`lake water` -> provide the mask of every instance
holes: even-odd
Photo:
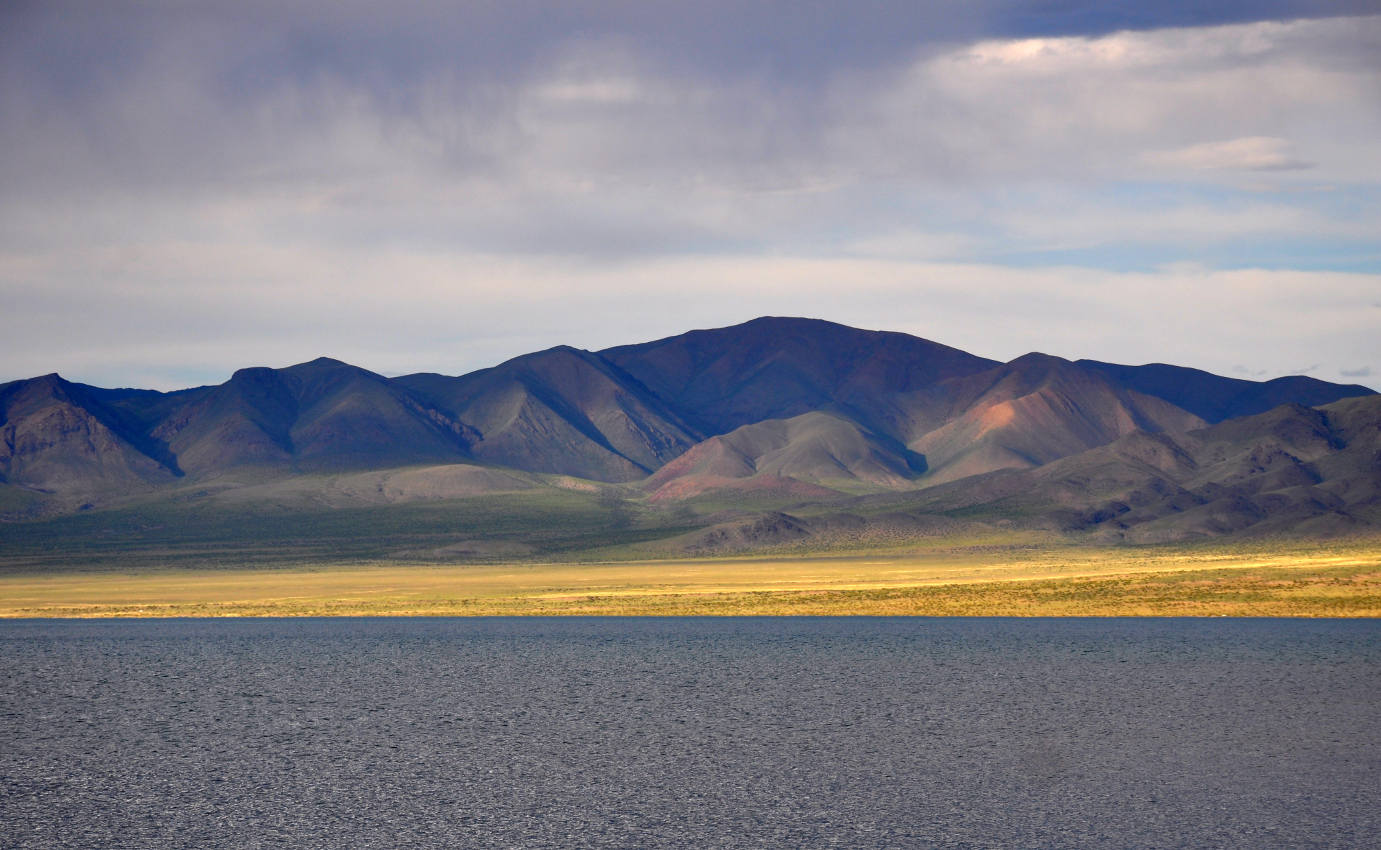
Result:
[[[1381,841],[1381,621],[1143,619],[683,618],[376,619],[65,621],[0,621],[0,847],[1365,847]]]

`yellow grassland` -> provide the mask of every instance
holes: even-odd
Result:
[[[414,564],[316,566],[268,570],[166,570],[131,573],[83,572],[0,576],[0,617],[322,616],[327,615],[756,615],[1225,616],[1381,616],[1381,540],[1319,544],[1261,544],[1203,548],[1058,548],[937,551],[922,554],[827,557],[714,559],[583,564],[428,565]]]

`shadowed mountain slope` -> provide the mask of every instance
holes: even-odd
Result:
[[[54,374],[0,385],[0,481],[10,486],[52,494],[73,503],[108,492],[144,491],[175,478],[181,473],[164,448],[145,436],[118,411],[101,404],[82,386]]]
[[[975,373],[994,366],[996,362],[906,334],[860,330],[820,320],[766,317],[728,328],[696,331],[652,342],[609,349],[599,353],[679,410],[703,433],[716,434],[766,419],[783,419],[819,409],[840,412],[878,432],[895,432],[893,397],[953,377]]]
[[[412,393],[377,374],[326,357],[282,369],[254,368],[238,370],[227,383],[209,389],[168,414],[153,430],[153,434],[166,442],[189,471],[206,472],[244,466],[291,466],[307,469],[338,469],[380,467],[429,462],[452,462],[468,457],[467,447],[475,432]]]
[[[1261,413],[1284,404],[1294,403],[1312,407],[1323,405],[1346,398],[1372,395],[1374,391],[1359,385],[1338,385],[1305,376],[1289,376],[1261,382],[1223,377],[1195,369],[1162,364],[1128,366],[1080,359],[1077,365],[1100,373],[1119,386],[1163,399],[1211,423]]]
[[[422,373],[394,380],[451,411],[480,433],[471,450],[478,460],[530,471],[567,474],[607,481],[629,481],[642,478],[691,446],[699,437],[676,413],[616,366],[589,352],[563,346],[509,360],[499,366],[457,378]]]
[[[210,388],[165,414],[165,418],[154,426],[153,432],[170,441],[170,448],[176,452],[185,468],[196,472],[228,468],[237,465],[267,465],[290,464],[294,448],[290,432],[296,418],[297,404],[283,379],[275,370],[264,368],[239,369],[225,384]]]

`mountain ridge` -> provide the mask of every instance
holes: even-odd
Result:
[[[958,492],[998,476],[1031,473],[1115,444],[1123,454],[1099,460],[1140,470],[1130,450],[1175,452],[1150,435],[1191,433],[1291,405],[1306,411],[1376,394],[1368,388],[1293,376],[1258,383],[1160,363],[1132,366],[1030,353],[1005,364],[902,333],[858,329],[818,319],[765,318],[597,351],[558,345],[459,376],[419,373],[391,378],[327,357],[281,368],[246,367],[221,384],[168,392],[90,387],[52,374],[0,385],[0,518],[20,519],[102,507],[188,487],[409,468],[428,469],[426,480],[464,482],[393,487],[395,493],[471,492],[484,487],[539,487],[565,476],[589,493],[614,485],[659,504],[701,499],[825,500],[892,491]],[[1348,492],[1365,496],[1368,485],[1354,483]]]

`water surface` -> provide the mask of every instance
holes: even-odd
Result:
[[[1377,847],[1381,821],[1381,621],[1145,619],[661,618],[381,619],[18,621],[0,622],[0,846],[7,847],[1202,847]]]

